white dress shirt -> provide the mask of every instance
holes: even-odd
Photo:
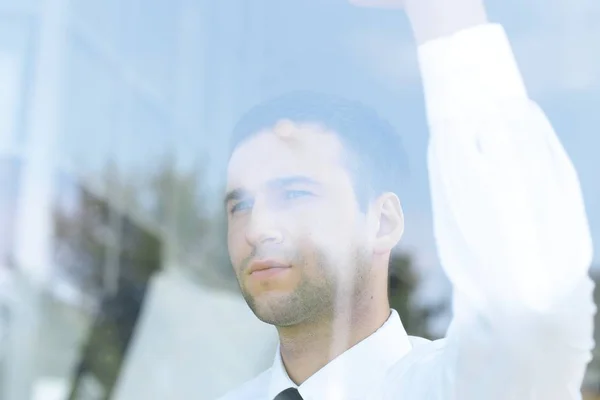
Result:
[[[298,388],[299,392],[305,400],[313,399],[342,400],[364,399],[376,387],[381,387],[386,374],[399,361],[410,352],[413,347],[413,341],[417,342],[425,339],[409,337],[406,332],[396,311],[392,310],[391,315],[383,326],[374,333],[333,360],[299,386],[290,379],[283,364],[278,347],[272,367],[227,396],[222,400],[247,399],[272,399],[284,390],[291,387]]]
[[[396,313],[375,333],[340,356],[299,386],[299,391],[306,400],[336,399],[469,400],[572,400],[581,398],[580,387],[593,347],[593,317],[596,310],[592,296],[594,284],[588,276],[592,255],[591,239],[577,174],[545,115],[528,96],[505,32],[499,24],[485,24],[423,44],[418,49],[431,134],[428,156],[435,236],[442,265],[453,285],[453,320],[445,339],[432,342],[407,337]],[[282,389],[296,386],[288,379],[278,354],[272,367],[225,399],[272,399]]]

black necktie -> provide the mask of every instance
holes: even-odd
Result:
[[[274,400],[302,400],[302,396],[301,396],[296,388],[288,388],[277,395]]]

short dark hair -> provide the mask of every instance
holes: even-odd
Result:
[[[371,108],[359,102],[321,93],[302,91],[285,94],[255,106],[244,115],[235,126],[231,139],[230,156],[241,143],[265,129],[271,128],[280,120],[287,119],[297,123],[319,123],[336,134],[347,152],[346,159],[360,208],[365,210],[371,200],[385,192],[393,192],[400,195],[400,186],[408,171],[407,162],[400,135],[395,130],[392,125],[382,118]]]

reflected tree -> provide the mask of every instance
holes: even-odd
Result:
[[[388,283],[388,292],[391,308],[395,309],[399,314],[402,320],[404,326],[409,335],[418,336],[430,339],[436,339],[431,333],[429,327],[431,319],[446,311],[448,305],[444,302],[430,306],[419,305],[415,296],[420,283],[420,277],[412,255],[405,252],[394,252],[390,260]]]
[[[227,256],[225,216],[218,210],[212,210],[209,205],[210,197],[209,189],[206,183],[205,166],[199,163],[187,168],[179,167],[174,155],[168,155],[157,162],[157,167],[150,172],[146,171],[140,174],[120,172],[114,164],[108,164],[104,170],[106,189],[107,193],[118,193],[127,212],[154,225],[161,235],[165,245],[164,267],[169,268],[177,268],[199,284],[228,290],[235,289],[235,278]]]

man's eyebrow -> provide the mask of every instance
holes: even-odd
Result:
[[[227,193],[224,199],[224,205],[227,205],[230,201],[243,199],[244,198],[248,196],[248,192],[243,189],[239,188],[230,191]]]
[[[320,186],[321,184],[317,181],[313,179],[306,176],[300,175],[293,175],[295,176],[290,176],[278,178],[272,180],[268,182],[267,186],[271,188],[280,188],[296,184],[305,184],[313,186]]]

